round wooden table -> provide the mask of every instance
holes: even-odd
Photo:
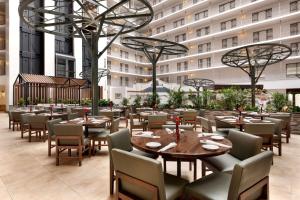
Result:
[[[184,131],[181,135],[179,141],[175,147],[162,152],[157,151],[164,147],[172,142],[176,142],[176,134],[169,134],[164,130],[156,130],[153,135],[155,136],[159,136],[159,138],[150,138],[134,136],[132,137],[131,142],[134,147],[142,151],[153,154],[157,155],[161,155],[164,159],[169,160],[177,160],[177,176],[181,176],[181,161],[195,161],[196,159],[200,159],[212,156],[215,156],[223,154],[229,151],[231,148],[221,147],[215,151],[211,151],[205,150],[200,142],[202,140],[210,139],[210,136],[198,137],[198,133],[191,131]],[[149,142],[158,142],[162,144],[160,148],[150,148],[145,145]],[[218,142],[227,145],[232,146],[232,143],[227,139]]]

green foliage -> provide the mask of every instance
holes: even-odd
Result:
[[[98,103],[99,106],[101,107],[105,107],[109,106],[109,104],[110,100],[108,99],[100,99]]]
[[[24,98],[20,98],[18,101],[18,105],[22,107],[23,106],[25,105],[25,101]]]
[[[202,97],[200,94],[199,97],[196,93],[195,95],[192,91],[189,91],[188,98],[192,103],[195,108],[201,108],[202,106]]]
[[[253,105],[248,104],[247,103],[245,107],[244,105],[244,109],[245,111],[249,111],[258,112],[259,110],[259,108],[257,106],[253,107],[251,106]]]
[[[122,100],[121,104],[124,106],[128,106],[129,100],[128,98],[124,97]]]
[[[80,102],[82,106],[91,106],[92,104],[92,100],[88,98],[84,98],[83,100],[82,98]]]
[[[207,106],[208,109],[215,110],[221,110],[222,108],[222,104],[221,106],[222,102],[215,101],[211,101]]]
[[[136,107],[140,107],[141,105],[141,101],[142,99],[140,95],[137,95],[135,99],[133,101],[133,105]]]
[[[180,86],[177,90],[172,90],[169,92],[169,96],[168,103],[169,104],[171,108],[177,108],[182,107],[185,101],[184,93],[183,89],[182,91]]]
[[[293,112],[300,112],[300,107],[298,106],[294,106],[293,108]]]
[[[53,102],[52,98],[48,98],[48,102],[49,104],[53,103]]]
[[[288,105],[288,102],[286,98],[286,95],[283,94],[278,92],[276,92],[272,94],[272,105],[275,110],[276,111],[278,112],[282,111],[283,107]]]
[[[153,102],[153,97],[154,97],[151,93],[149,96],[148,94],[145,100],[145,101],[146,106],[152,107],[153,105],[152,106]],[[156,103],[154,104],[159,105],[160,103],[160,98],[158,94],[157,93],[155,94],[156,98]]]
[[[203,103],[203,107],[206,108],[210,102],[210,100],[213,95],[212,91],[205,89],[204,91],[203,89],[202,95]]]
[[[235,105],[239,105],[243,107],[247,104],[247,99],[249,92],[249,90],[242,90],[238,88],[234,87],[230,87],[232,88],[226,88],[221,90],[220,92],[222,95],[222,100],[224,109],[228,110],[232,110],[237,106]]]

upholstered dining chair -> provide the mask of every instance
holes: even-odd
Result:
[[[59,118],[57,119],[50,120],[47,122],[48,136],[48,156],[51,156],[51,149],[55,147],[56,146],[55,143],[55,138],[54,125],[57,124],[58,124],[63,120]],[[54,141],[54,145],[53,143]]]
[[[67,124],[56,124],[52,127],[55,135],[56,153],[56,163],[57,167],[60,163],[60,159],[70,159],[74,160],[74,159],[78,160],[79,164],[79,166],[81,166],[83,157],[82,155],[84,151],[89,151],[89,157],[91,154],[91,148],[90,141],[88,138],[84,138],[83,133],[83,129],[81,125]],[[68,150],[68,154],[65,156],[60,154],[66,150]],[[72,156],[72,150],[76,150],[77,151],[75,155],[76,156]]]
[[[75,112],[73,113],[68,113],[67,121],[68,120],[72,120],[79,117],[79,114]]]
[[[89,136],[92,142],[92,148],[94,154],[97,146],[100,150],[102,146],[107,146],[106,141],[107,141],[107,137],[108,135],[117,131],[119,131],[119,127],[120,119],[118,118],[116,119],[114,119],[111,123],[111,127],[110,125],[109,129],[106,129],[101,132],[95,132],[95,134],[91,133],[89,133]],[[96,143],[97,141],[97,145]]]
[[[8,111],[9,123],[9,128],[10,130],[13,123],[12,111]]]
[[[144,156],[155,159],[158,156],[151,154],[135,149],[135,147],[134,149],[131,143],[131,135],[129,131],[130,130],[126,128],[118,131],[107,136],[108,145],[110,161],[110,194],[113,194],[114,186],[115,174],[112,160],[111,156],[111,152],[113,148],[119,149],[133,153],[139,155]]]
[[[266,117],[265,120],[270,121],[273,123],[274,123],[274,127],[275,129],[273,139],[273,146],[277,148],[278,148],[278,155],[281,156],[282,154],[282,133],[284,122],[282,119],[273,118],[269,117]]]
[[[184,186],[189,182],[185,180],[170,174],[163,173],[162,168],[160,161],[148,158],[144,156],[137,155],[130,152],[118,149],[112,149],[112,158],[116,173],[116,199],[134,199],[155,200],[153,199],[162,200],[172,200],[177,199],[182,196]]]
[[[262,138],[257,136],[246,133],[236,130],[230,130],[229,133],[228,138],[232,143],[232,148],[229,152],[229,153],[217,156],[209,157],[202,159],[202,176],[205,176],[206,168],[213,171],[214,172],[226,172],[231,173],[235,165],[250,157],[254,156],[259,153],[261,152],[262,144]]]
[[[20,125],[21,119],[21,114],[24,114],[24,112],[20,111],[11,111],[12,123],[12,128],[14,132],[15,130],[15,125],[17,128],[18,131],[18,126]]]
[[[248,123],[244,125],[244,131],[247,133],[259,136],[263,138],[263,143],[262,147],[265,149],[271,149],[269,150],[273,151],[273,140],[275,132],[275,124],[273,123]]]
[[[202,130],[202,132],[213,133],[219,134],[220,135],[226,137],[229,135],[223,132],[217,131],[213,131],[211,121],[208,119],[203,117],[199,117],[199,116],[196,118],[200,119]]]
[[[29,125],[28,116],[33,116],[36,114],[32,113],[24,113],[20,115],[20,124],[21,134],[21,138],[23,138],[25,133],[29,133]]]
[[[274,113],[269,115],[271,116],[269,117],[283,120],[282,134],[282,138],[285,138],[286,139],[286,143],[289,143],[289,141],[291,134],[291,129],[290,125],[291,121],[291,114],[289,113]]]
[[[134,120],[137,119],[138,119],[138,115],[136,114],[131,113],[129,114],[130,122],[130,132],[132,135],[132,131],[135,129],[142,130],[144,131],[146,128],[147,122],[138,120]]]
[[[167,121],[168,120],[167,115],[149,115],[148,118],[148,130],[159,129],[163,128],[162,127],[162,125],[165,125]]]
[[[222,121],[216,118],[215,117],[216,129],[217,131],[223,133],[224,135],[228,135],[230,130],[233,129],[238,130],[235,126],[228,123]]]
[[[191,124],[195,127],[193,128],[196,129],[196,126],[197,118],[196,118],[198,114],[196,110],[187,110],[189,111],[184,111],[182,115],[182,123],[185,124]]]
[[[265,151],[247,159],[235,165],[232,174],[227,173],[223,172],[214,173],[204,177],[192,183],[188,184],[185,188],[185,194],[187,199],[215,200],[237,200],[260,199],[269,199],[269,174],[272,162],[273,153],[269,151]]]
[[[28,116],[29,132],[29,142],[33,141],[32,140],[32,134],[34,134],[45,142],[47,133],[47,126],[48,116],[35,115],[33,116]]]

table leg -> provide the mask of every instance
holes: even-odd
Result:
[[[181,163],[179,159],[177,159],[177,176],[180,177],[181,177]]]
[[[85,126],[85,129],[84,134],[85,138],[88,138],[88,134],[89,136],[88,131],[88,126]]]
[[[240,124],[240,131],[243,131],[243,126],[244,125]]]

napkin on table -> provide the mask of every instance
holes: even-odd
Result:
[[[231,146],[217,142],[210,140],[206,140],[206,142],[204,143],[216,145],[222,147],[228,148],[232,148],[232,146]]]
[[[171,129],[167,128],[164,129],[166,130],[168,134],[172,134],[173,132]]]
[[[172,148],[176,146],[177,144],[175,142],[171,142],[171,143],[167,145],[159,150],[158,151],[158,152],[162,152]]]

